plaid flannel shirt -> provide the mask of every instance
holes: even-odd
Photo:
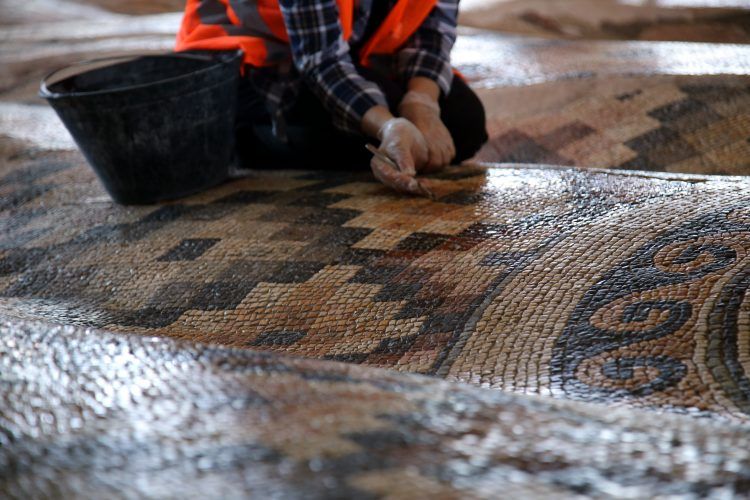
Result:
[[[350,44],[343,39],[336,0],[280,0],[280,6],[290,40],[291,58],[294,64],[254,70],[249,75],[250,82],[256,92],[263,96],[276,126],[282,121],[284,112],[294,104],[299,85],[305,82],[320,99],[333,118],[334,124],[340,129],[354,133],[360,133],[362,116],[374,105],[387,106],[385,97],[377,85],[364,79],[357,71],[350,53]],[[455,41],[459,0],[441,0],[418,29],[394,58],[397,73],[405,79],[417,76],[427,77],[435,81],[446,95],[451,87],[453,75],[450,63],[450,52]],[[360,43],[367,27],[373,1],[388,1],[391,8],[396,0],[359,0],[355,7],[353,31],[350,40],[352,44]]]

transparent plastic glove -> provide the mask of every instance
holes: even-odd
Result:
[[[385,122],[378,132],[378,137],[381,141],[379,151],[392,160],[397,165],[398,169],[374,156],[371,162],[371,167],[375,176],[380,182],[401,192],[415,194],[423,194],[423,190],[415,176],[418,168],[424,165],[427,159],[428,150],[422,133],[410,122],[403,118],[394,118]]]
[[[428,147],[428,161],[421,166],[420,171],[434,171],[450,164],[456,154],[455,147],[452,137],[440,118],[440,108],[437,102],[424,93],[413,90],[406,93],[399,106],[399,114],[411,122],[422,132]]]

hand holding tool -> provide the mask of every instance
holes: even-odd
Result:
[[[437,102],[428,95],[422,92],[411,90],[402,98],[399,108],[400,115],[413,123],[422,134],[428,147],[428,160],[419,170],[434,171],[446,166],[452,161],[456,153],[454,142],[450,133],[441,120],[440,108]]]
[[[393,184],[388,176],[390,172],[377,164],[378,161],[387,167],[392,171],[400,173],[404,176],[399,167],[392,159],[371,144],[367,144],[366,148],[374,155],[372,167],[375,175],[382,182],[398,190],[427,197],[433,200],[436,198],[433,192],[417,179],[412,177],[405,185],[407,189],[402,189],[404,182],[399,179]],[[388,180],[383,180],[380,176],[384,177]]]

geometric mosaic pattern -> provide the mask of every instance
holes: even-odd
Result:
[[[512,39],[480,33],[461,37],[454,53],[463,73],[476,78],[488,112],[491,139],[480,158],[515,165],[453,168],[433,178],[435,200],[397,196],[364,172],[261,172],[192,197],[156,206],[125,207],[112,204],[78,153],[47,153],[29,148],[25,137],[46,148],[55,128],[39,139],[37,81],[50,67],[110,50],[132,51],[171,48],[173,16],[143,18],[144,24],[93,15],[96,23],[69,19],[67,2],[55,2],[54,22],[38,30],[43,1],[3,9],[33,24],[0,29],[11,43],[1,53],[3,114],[0,135],[0,497],[197,497],[414,498],[572,497],[747,497],[750,483],[750,211],[748,180],[647,174],[641,171],[749,174],[750,83],[743,68],[745,47]],[[602,0],[570,17],[535,15],[533,1],[503,3],[527,10],[515,25],[558,38],[641,38],[746,41],[748,16],[718,17],[715,10],[689,24],[637,15],[637,22],[587,23],[599,13],[616,21],[616,9],[642,8]],[[127,12],[161,10],[165,2],[91,2]],[[605,172],[539,166],[548,164],[611,169]],[[573,11],[574,0],[555,7]]]
[[[86,166],[74,164],[32,162],[7,172],[0,180],[6,201],[0,219],[5,229],[0,244],[0,306],[8,314],[90,326],[390,368],[518,392],[544,394],[688,412],[715,412],[745,420],[750,416],[750,398],[744,352],[750,328],[744,309],[750,258],[750,189],[746,182],[671,180],[566,170],[523,170],[466,166],[449,170],[432,179],[437,200],[399,197],[373,181],[368,172],[264,172],[181,201],[154,207],[119,207],[106,200]]]
[[[495,113],[490,112],[490,141],[477,156],[479,160],[500,162],[566,165],[607,168],[710,174],[747,174],[750,170],[750,79],[742,78],[613,78],[586,92],[568,92],[576,97],[564,99],[559,106],[521,117],[504,115],[501,97]]]

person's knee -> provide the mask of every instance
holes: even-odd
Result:
[[[462,133],[456,146],[456,157],[454,161],[458,163],[473,157],[488,140],[485,111],[481,102],[474,94],[476,103],[474,109],[467,110],[467,116],[462,129]]]
[[[451,91],[442,101],[442,118],[453,138],[456,149],[455,163],[459,163],[474,156],[487,141],[488,137],[486,129],[486,116],[483,104],[474,91],[459,77],[455,77]]]

